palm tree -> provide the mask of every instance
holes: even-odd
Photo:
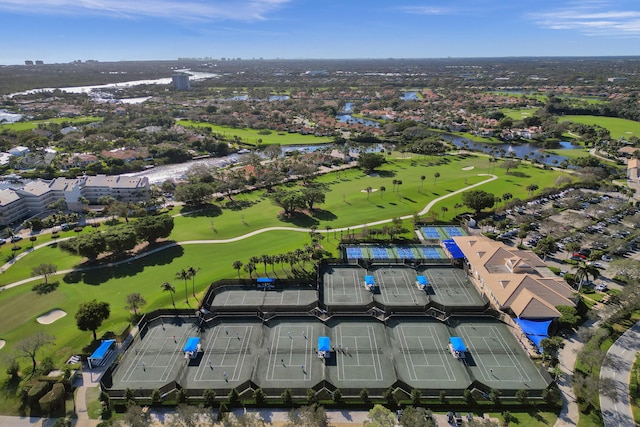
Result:
[[[176,290],[174,286],[167,282],[165,282],[161,284],[161,286],[162,290],[170,293],[172,301],[172,305],[174,306],[175,309],[175,301],[173,295],[174,294]]]
[[[187,283],[190,278],[190,274],[189,274],[188,270],[182,269],[176,273],[175,278],[184,281],[185,289],[185,301],[188,305],[188,290]]]
[[[385,191],[386,191],[386,187],[385,186],[381,186],[379,189],[381,196],[382,199],[384,197],[382,197]]]
[[[420,175],[421,185],[421,189],[423,188],[424,182],[426,178],[426,176],[422,175],[421,177]]]
[[[581,290],[582,286],[587,279],[591,276],[595,280],[599,276],[599,272],[598,268],[586,262],[582,262],[576,267],[576,271],[575,276],[578,281],[578,294]]]
[[[444,215],[448,212],[448,208],[446,206],[442,206],[441,209],[443,217],[444,219]]]
[[[195,281],[195,277],[200,269],[200,268],[195,267],[191,266],[187,269],[187,271],[192,280],[192,294],[195,298],[195,287],[194,283]]]
[[[369,200],[370,193],[371,193],[373,189],[371,188],[373,187],[367,186],[365,190],[367,194],[367,200]]]
[[[392,180],[393,187],[392,188],[392,192],[395,191],[395,187],[398,182],[398,181],[394,179],[395,180]]]
[[[437,179],[441,176],[439,172],[436,172],[434,175],[434,185],[436,185],[436,183]]]
[[[235,270],[236,268],[238,275],[239,280],[240,278],[240,270],[241,270],[243,266],[243,262],[239,260],[235,260],[232,265]]]
[[[250,279],[252,279],[252,274],[256,267],[255,268],[255,263],[251,262],[249,262],[244,266],[244,270],[248,272],[250,276]]]
[[[532,196],[530,195],[540,187],[536,184],[531,184],[526,187],[526,188],[529,193],[529,196]]]

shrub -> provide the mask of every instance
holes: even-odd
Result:
[[[38,381],[29,390],[27,396],[29,402],[32,403],[36,402],[42,397],[49,392],[51,388],[51,384],[46,382],[42,382]]]
[[[64,405],[65,390],[63,385],[60,383],[55,383],[50,391],[41,398],[40,398],[38,402],[42,411],[46,414],[51,414],[63,405]]]

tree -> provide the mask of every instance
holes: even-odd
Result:
[[[363,425],[366,427],[394,427],[396,422],[396,418],[394,414],[388,409],[380,404],[376,404],[368,413],[368,417],[365,421]]]
[[[233,262],[233,268],[237,270],[238,277],[240,280],[240,270],[241,270],[243,266],[243,262],[238,260],[237,260]]]
[[[509,174],[509,172],[511,169],[515,169],[519,166],[519,162],[518,162],[514,160],[506,160],[499,166],[502,168],[506,169],[506,174]]]
[[[578,313],[576,308],[571,306],[565,306],[561,305],[556,307],[561,314],[561,315],[558,319],[559,327],[573,329],[577,327],[581,319],[580,315]]]
[[[33,268],[31,272],[31,277],[39,276],[43,276],[45,285],[48,284],[48,277],[56,273],[57,271],[57,266],[53,264],[49,264],[43,263]]]
[[[319,187],[305,187],[301,192],[301,196],[310,211],[313,211],[315,205],[320,204],[325,202],[325,192]]]
[[[491,402],[495,404],[499,404],[500,402],[501,391],[497,389],[491,389],[489,395],[489,399]]]
[[[367,194],[367,201],[369,198],[370,194],[373,190],[373,188],[369,186],[367,186],[365,190]]]
[[[136,232],[133,226],[129,224],[121,226],[109,228],[103,235],[107,246],[110,251],[116,254],[122,253],[132,249],[137,245],[137,237]]]
[[[369,400],[369,392],[367,388],[362,388],[359,394],[360,399],[364,402],[367,403]]]
[[[300,192],[296,191],[291,191],[279,190],[272,193],[271,198],[274,204],[282,208],[285,216],[292,216],[297,209],[303,209],[306,205],[305,199]]]
[[[312,405],[300,407],[289,412],[288,417],[288,421],[285,427],[329,427],[330,423],[324,407],[312,403]]]
[[[531,194],[537,190],[538,190],[539,186],[537,184],[533,183],[529,185],[526,188],[529,194],[530,197],[531,195]]]
[[[165,426],[170,427],[198,427],[203,421],[206,422],[203,418],[207,416],[201,412],[198,407],[189,405],[182,403],[175,409],[177,409],[167,421],[165,421]]]
[[[93,331],[93,340],[97,340],[96,330],[102,325],[103,321],[109,318],[110,314],[110,305],[106,302],[98,302],[94,298],[94,300],[83,303],[80,304],[79,309],[75,316],[78,328],[82,331]]]
[[[538,241],[536,245],[535,250],[539,253],[543,255],[543,260],[546,260],[546,256],[550,253],[556,252],[557,248],[557,244],[552,236],[548,236]]]
[[[437,179],[441,176],[439,172],[435,172],[437,173],[434,173],[434,187],[436,184]]]
[[[338,388],[336,388],[332,394],[332,399],[334,402],[339,403],[342,399],[342,393],[340,389]]]
[[[175,278],[184,281],[185,289],[185,301],[188,305],[189,302],[188,297],[188,292],[187,283],[190,278],[190,275],[188,270],[182,269],[175,274]]]
[[[383,195],[386,190],[386,187],[385,186],[381,186],[379,189],[381,197],[382,199],[383,197]]]
[[[135,315],[139,314],[138,313],[137,311],[139,307],[140,307],[146,304],[146,300],[144,299],[140,293],[133,293],[126,296],[126,304],[125,308],[129,310],[133,310]]]
[[[176,187],[174,196],[176,201],[184,202],[187,205],[195,206],[204,204],[211,198],[214,192],[214,188],[211,184],[199,182],[197,183],[187,183],[181,184]]]
[[[526,405],[528,401],[529,394],[527,390],[525,389],[520,389],[516,391],[516,399],[521,403]]]
[[[55,341],[55,337],[43,332],[38,332],[15,343],[15,348],[19,355],[30,359],[32,363],[32,368],[31,375],[35,374],[37,363],[36,359],[38,351],[43,347],[51,344]]]
[[[203,393],[204,406],[206,407],[213,408],[215,405],[216,392],[214,390],[210,389],[205,389]]]
[[[173,307],[176,308],[175,303],[174,296],[173,296],[176,291],[175,287],[168,282],[163,282],[161,285],[162,291],[169,292],[171,297]]]
[[[561,337],[556,336],[545,338],[539,343],[543,351],[543,355],[549,359],[553,359],[557,358],[560,349],[564,348],[564,341]]]
[[[190,266],[187,270],[188,273],[192,281],[192,294],[195,298],[195,277],[201,268]]]
[[[421,391],[418,389],[413,388],[411,392],[411,401],[413,405],[420,405]]]
[[[292,393],[291,389],[287,388],[283,390],[283,392],[281,394],[281,398],[283,403],[288,406],[289,405],[291,404],[293,400]]]
[[[595,280],[599,275],[599,269],[593,265],[585,262],[581,262],[576,268],[575,276],[577,280],[579,285],[578,292],[580,292],[583,285],[588,280],[590,276]]]
[[[123,422],[128,427],[146,427],[151,425],[152,421],[150,417],[148,412],[142,410],[140,406],[136,404],[129,406],[125,412]]]
[[[158,216],[150,216],[144,217],[136,221],[134,225],[137,234],[140,238],[149,242],[150,244],[155,242],[158,238],[165,238],[169,236],[174,226],[174,221],[172,217],[168,215],[160,215]]]
[[[426,177],[427,176],[423,175],[421,176],[420,177],[421,182],[421,186],[420,188],[422,189],[424,185],[424,180],[425,182]]]
[[[364,170],[365,174],[369,174],[378,167],[385,163],[386,161],[383,155],[378,153],[362,153],[359,157],[357,161],[358,166]]]
[[[227,413],[222,423],[222,427],[266,427],[268,424],[262,417],[259,413],[247,413],[238,415],[231,413]]]
[[[431,427],[436,425],[432,418],[432,415],[428,413],[426,409],[421,407],[408,406],[405,407],[399,420],[402,427]]]
[[[99,232],[92,232],[94,233],[83,234],[74,239],[77,251],[79,255],[89,258],[91,260],[95,259],[98,255],[106,250],[106,242],[104,236]]]
[[[494,206],[495,200],[494,195],[489,193],[482,190],[470,190],[462,193],[462,200],[464,205],[474,210],[478,214],[482,209],[486,208],[490,208]]]

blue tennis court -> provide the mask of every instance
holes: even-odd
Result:
[[[362,249],[358,247],[348,247],[346,248],[347,258],[350,259],[360,259],[364,258],[363,256]]]
[[[448,235],[450,237],[458,236],[462,236],[466,235],[460,227],[456,227],[450,226],[449,227],[445,227],[445,231]]]
[[[423,233],[426,239],[441,239],[442,237],[438,231],[436,227],[423,227],[422,230]]]
[[[424,258],[429,259],[440,259],[441,255],[437,247],[423,247],[421,248]]]
[[[408,259],[415,259],[415,256],[411,248],[407,247],[399,247],[401,246],[397,247],[396,248],[399,258]]]
[[[386,248],[381,248],[373,247],[371,248],[372,254],[374,259],[389,259],[390,257],[388,252]]]

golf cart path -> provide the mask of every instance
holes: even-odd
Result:
[[[55,275],[67,274],[73,272],[82,272],[105,268],[110,268],[136,260],[156,253],[160,251],[180,245],[203,244],[220,244],[236,242],[267,232],[276,231],[290,231],[307,233],[313,230],[309,228],[281,227],[278,226],[259,229],[242,235],[227,239],[207,240],[190,240],[179,242],[172,242],[126,259],[96,266],[70,269],[58,271]],[[428,203],[417,215],[422,216],[429,212],[432,207],[437,203],[453,196],[498,179],[497,175],[489,174],[478,174],[478,176],[488,176],[489,178],[480,182],[468,186],[444,195],[437,198]],[[2,266],[0,270],[2,272],[11,267],[17,261],[23,257],[41,248],[54,244],[58,241],[67,240],[71,237],[55,241],[44,243],[20,254],[13,259]],[[393,218],[358,225],[328,230],[314,230],[319,233],[328,233],[336,231],[344,231],[379,225],[392,222]],[[34,281],[43,279],[45,276],[35,276],[15,282],[0,287],[0,289],[8,289]],[[414,218],[413,214],[400,217],[402,220]]]

